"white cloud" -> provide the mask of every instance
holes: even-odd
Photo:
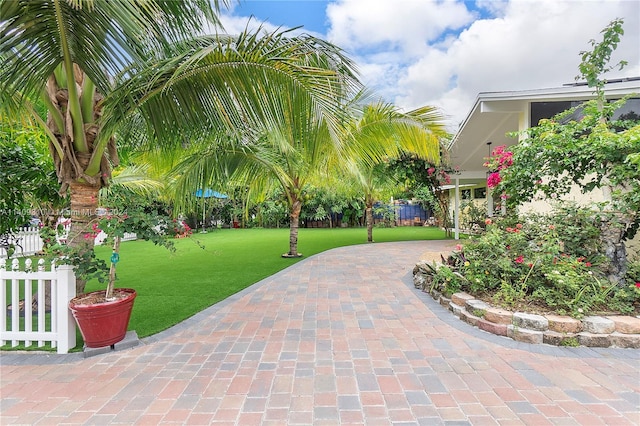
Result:
[[[573,82],[578,73],[579,51],[591,50],[589,39],[601,40],[600,31],[615,18],[624,18],[625,33],[610,63],[626,60],[630,64],[621,72],[612,72],[606,77],[640,76],[640,2],[633,0],[478,0],[474,2],[433,0],[335,0],[327,4],[328,31],[326,35],[315,34],[332,42],[345,49],[358,65],[364,83],[385,99],[407,109],[425,105],[438,106],[450,117],[453,130],[465,118],[479,92],[517,90],[554,87]],[[229,33],[238,32],[245,28],[247,18],[224,15],[223,22]],[[277,28],[267,23],[264,28],[271,31]]]
[[[329,40],[348,50],[385,49],[391,47],[403,52],[408,57],[419,55],[427,48],[428,43],[437,41],[445,31],[459,29],[473,21],[473,16],[462,3],[409,0],[398,1],[378,0],[342,0],[328,5],[326,13],[330,23],[328,35]]]
[[[612,60],[612,64],[624,58],[630,65],[621,73],[610,73],[608,77],[640,75],[640,3],[633,1],[539,1],[477,2],[489,7],[493,17],[470,22],[471,13],[465,9],[464,3],[397,1],[378,2],[344,1],[329,6],[327,14],[331,22],[330,40],[354,52],[365,52],[356,56],[365,82],[387,99],[402,107],[411,108],[427,104],[438,106],[451,117],[454,127],[463,120],[479,92],[553,87],[572,82],[578,73],[579,51],[590,50],[589,39],[600,40],[600,31],[617,16],[625,19],[625,34]],[[458,34],[450,32],[469,23],[468,27]],[[366,52],[375,48],[379,49],[375,55]]]

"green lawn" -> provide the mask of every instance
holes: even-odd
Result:
[[[121,247],[117,286],[135,288],[138,293],[129,328],[136,331],[139,337],[146,337],[166,329],[243,289],[297,262],[302,259],[285,259],[280,256],[288,251],[288,229],[223,229],[204,234],[194,234],[191,238],[174,240],[178,251],[174,253],[145,241],[123,242]],[[343,228],[339,229],[301,229],[299,235],[299,251],[306,257],[336,247],[366,243],[366,228]],[[373,235],[376,242],[440,239],[446,238],[444,232],[438,229],[423,227],[398,227],[394,228],[376,228]],[[110,254],[109,247],[96,247],[97,254],[106,260]],[[103,286],[94,282],[87,284],[86,291],[102,290]],[[200,248],[194,240],[198,240],[205,248]]]

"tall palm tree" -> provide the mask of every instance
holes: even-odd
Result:
[[[336,47],[312,37],[289,37],[283,32],[268,33],[246,31],[235,38],[223,35],[199,36],[207,26],[219,29],[217,15],[221,4],[228,5],[226,0],[191,0],[122,0],[106,1],[80,0],[0,0],[0,58],[3,64],[0,74],[0,106],[14,114],[30,113],[47,132],[62,192],[69,190],[74,217],[70,240],[81,249],[91,249],[91,239],[78,238],[94,218],[100,188],[108,184],[112,165],[118,163],[116,140],[118,130],[127,122],[138,121],[151,144],[179,144],[220,129],[245,135],[258,126],[264,128],[281,119],[269,106],[275,96],[271,83],[307,94],[312,105],[325,116],[330,127],[340,121],[336,101],[344,87],[355,81],[350,63]],[[46,123],[36,115],[29,100],[38,96],[44,99],[48,112]],[[83,292],[84,283],[78,279],[78,291]]]
[[[396,157],[405,152],[410,152],[436,164],[440,162],[440,145],[442,140],[448,136],[444,126],[444,116],[434,107],[426,106],[404,113],[392,104],[379,102],[365,105],[358,115],[353,117],[347,127],[349,144],[350,160],[347,164],[348,171],[354,178],[353,182],[363,193],[365,201],[365,214],[367,230],[367,242],[373,242],[373,206],[381,190],[386,189],[394,183],[381,170],[382,163],[389,158]],[[378,152],[379,156],[363,155],[371,152]]]

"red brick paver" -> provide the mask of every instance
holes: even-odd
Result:
[[[42,362],[44,355],[23,354],[21,362],[10,362],[18,355],[6,353],[0,354],[0,424],[126,424],[333,425],[444,424],[585,425],[591,424],[640,425],[640,364],[637,350],[535,347],[486,334],[465,324],[453,325],[447,312],[412,287],[410,273],[421,252],[451,246],[451,242],[410,242],[363,245],[336,249],[305,260],[210,309],[169,332],[164,332],[136,348],[81,360]]]

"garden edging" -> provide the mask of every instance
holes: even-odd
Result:
[[[436,301],[466,323],[493,334],[507,337],[520,342],[561,346],[612,347],[640,349],[640,318],[629,316],[589,316],[579,320],[568,316],[552,315],[539,315],[520,312],[513,312],[501,308],[497,308],[466,293],[455,293],[449,298],[434,290],[425,289]],[[414,276],[414,284],[416,288],[422,288],[420,277]]]

